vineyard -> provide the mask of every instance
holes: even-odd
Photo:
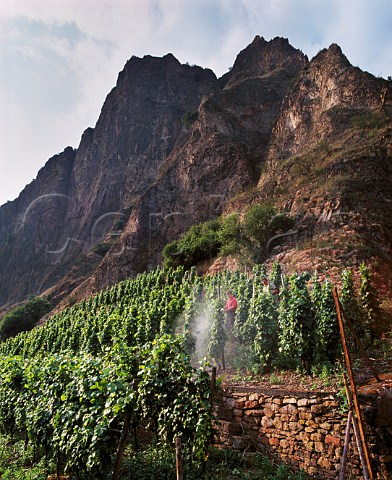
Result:
[[[182,439],[185,462],[202,478],[207,459],[207,451],[212,439],[209,364],[224,368],[227,342],[246,353],[245,361],[253,371],[271,370],[278,367],[300,369],[307,372],[333,366],[340,352],[338,331],[331,284],[305,273],[284,277],[279,264],[274,264],[268,276],[279,289],[279,296],[263,290],[262,279],[267,273],[265,265],[256,265],[251,273],[223,272],[213,276],[198,277],[193,269],[159,269],[120,283],[49,318],[44,325],[0,343],[0,431],[11,443],[23,439],[26,447],[31,447],[36,462],[43,461],[59,475],[64,472],[77,479],[94,479],[115,478],[120,468],[124,443],[131,441],[137,449],[139,430],[148,431],[153,444],[172,445],[176,435]],[[370,342],[372,321],[368,272],[363,265],[363,281],[358,301],[351,272],[346,270],[342,276],[341,300],[363,340]],[[224,309],[228,289],[239,301],[234,323],[230,331],[226,331]]]

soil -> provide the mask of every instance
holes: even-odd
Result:
[[[315,393],[326,394],[336,393],[342,390],[344,386],[341,373],[330,374],[308,375],[291,370],[275,370],[259,375],[253,374],[245,369],[240,370],[233,368],[232,364],[236,354],[236,344],[231,342],[227,346],[227,354],[226,369],[218,368],[217,377],[219,383],[227,390],[262,391],[268,394],[278,394],[283,392],[306,396],[310,396]],[[369,359],[381,381],[377,382],[364,358],[352,354],[352,367],[357,388],[363,392],[369,389],[392,388],[392,348],[388,355],[381,353]]]

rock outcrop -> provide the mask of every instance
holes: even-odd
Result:
[[[96,126],[85,131],[77,151],[70,148],[52,158],[14,202],[9,202],[0,208],[0,305],[7,307],[33,294],[48,293],[56,304],[73,291],[76,299],[157,264],[161,259],[162,247],[193,224],[235,209],[244,209],[251,202],[269,200],[294,214],[299,222],[312,216],[314,223],[345,209],[363,226],[355,231],[359,235],[366,233],[370,205],[376,203],[377,234],[385,255],[390,255],[391,233],[387,226],[390,217],[391,153],[391,89],[389,83],[351,66],[336,44],[322,51],[311,61],[285,39],[277,38],[269,41],[257,36],[238,56],[230,72],[218,80],[211,70],[180,64],[170,53],[162,58],[131,58],[119,75],[117,84],[106,99]],[[369,185],[379,194],[351,195],[357,187],[368,189]],[[337,231],[341,226],[329,225],[330,231]]]
[[[186,133],[181,119],[187,112],[196,110],[204,96],[211,94],[218,86],[216,78],[212,71],[181,64],[170,54],[162,58],[131,58],[119,75],[117,84],[107,97],[95,128],[84,131],[78,150],[66,149],[64,153],[52,158],[15,202],[10,202],[0,208],[0,304],[14,303],[31,294],[38,294],[57,285],[59,292],[66,294],[82,279],[92,274],[110,245],[119,233],[120,226],[127,222],[133,203],[154,183],[167,156]],[[69,273],[75,281],[69,282]]]

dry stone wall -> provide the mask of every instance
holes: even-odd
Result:
[[[347,412],[342,411],[338,397],[332,394],[300,392],[290,393],[278,390],[262,392],[249,388],[222,390],[215,398],[215,443],[222,448],[233,448],[239,451],[254,451],[267,452],[295,469],[302,469],[311,474],[314,478],[331,479],[339,478],[347,420]],[[385,403],[380,412],[380,399],[369,397],[361,402],[364,406],[365,419],[372,421],[372,427],[366,426],[368,439],[374,463],[374,469],[380,479],[392,479],[392,417],[385,413]],[[350,440],[345,478],[356,479],[363,478],[361,465],[353,434]]]

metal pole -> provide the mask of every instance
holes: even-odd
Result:
[[[349,377],[350,384],[353,402],[356,416],[358,421],[359,427],[359,431],[365,457],[367,469],[369,474],[369,479],[372,480],[374,479],[371,467],[369,452],[368,452],[363,422],[360,408],[357,395],[356,386],[353,375],[350,356],[347,344],[345,332],[341,314],[340,305],[339,299],[336,287],[333,287],[333,292],[340,331],[343,347],[345,360]],[[346,388],[346,392],[349,390]]]
[[[355,437],[358,451],[360,459],[363,469],[364,479],[367,480],[369,479],[369,475],[365,456],[361,440],[361,436],[359,430],[357,421],[354,415],[352,415],[352,423]],[[343,374],[343,378],[345,386],[346,394],[349,407],[351,412],[353,407],[353,398],[350,391],[346,376],[347,375]]]
[[[345,471],[347,455],[349,441],[350,439],[350,433],[352,417],[352,409],[350,409],[348,416],[346,430],[345,440],[343,453],[342,460],[340,475],[339,480],[344,480]]]

